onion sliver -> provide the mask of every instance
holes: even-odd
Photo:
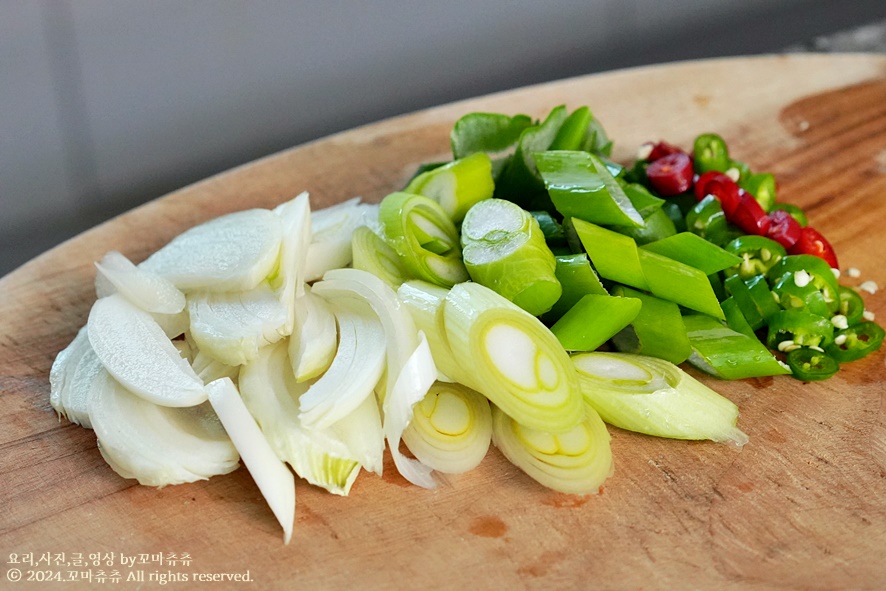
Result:
[[[295,487],[293,474],[277,456],[245,406],[233,382],[226,377],[206,384],[209,400],[261,492],[284,531],[284,541],[287,545],[291,538],[294,523],[295,503]]]
[[[105,368],[127,389],[149,401],[160,405],[178,407],[197,405],[205,401],[207,396],[202,381],[178,351],[151,315],[130,303],[118,293],[96,301],[91,310],[87,324],[88,337],[93,349]]]
[[[185,295],[169,280],[157,274],[135,266],[128,258],[116,251],[110,251],[97,263],[96,290],[99,298],[109,294],[112,290],[106,287],[107,283],[138,307],[148,312],[160,314],[176,314],[182,311],[185,305]]]
[[[295,324],[289,340],[289,354],[296,380],[301,382],[317,377],[328,369],[336,353],[337,341],[337,331],[335,317],[324,299],[312,293],[310,286],[305,286],[305,293],[294,302]]]
[[[278,274],[274,281],[274,285],[279,291],[281,302],[287,310],[287,318],[282,334],[287,335],[292,332],[295,319],[294,301],[304,293],[305,281],[304,282],[309,245],[311,241],[310,208],[308,192],[303,192],[293,199],[280,205],[273,211],[281,217],[283,233]]]

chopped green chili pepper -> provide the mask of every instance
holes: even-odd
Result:
[[[846,317],[848,325],[856,324],[862,320],[865,307],[863,299],[854,289],[844,286],[838,286],[839,305],[838,312]]]
[[[556,262],[555,275],[562,287],[562,294],[550,311],[544,314],[542,319],[549,325],[557,320],[586,294],[609,295],[591,265],[586,253],[579,254],[561,255],[555,257]]]
[[[535,154],[535,161],[551,200],[557,211],[564,217],[573,217],[599,224],[631,226],[639,228],[644,225],[643,219],[622,188],[599,158],[587,152],[575,151],[548,151]]]
[[[691,232],[682,232],[642,246],[643,249],[668,257],[701,270],[707,276],[741,263],[741,259],[735,255]]]
[[[710,171],[714,171],[725,172],[729,167],[730,161],[727,144],[722,137],[714,133],[705,133],[696,137],[693,148],[693,160],[695,172],[701,174]]]
[[[806,310],[820,316],[829,317],[831,313],[822,293],[811,281],[805,282],[797,278],[794,272],[787,272],[773,284],[772,293],[776,296],[778,303],[783,309]]]
[[[567,351],[591,351],[598,348],[635,319],[641,309],[641,301],[637,298],[592,294],[586,294],[551,327],[551,331]]]
[[[739,186],[747,192],[753,195],[764,211],[770,212],[776,204],[776,183],[774,175],[770,173],[756,173],[740,179]]]
[[[789,369],[781,364],[763,344],[756,338],[732,329],[716,319],[707,315],[691,314],[683,318],[693,352],[688,361],[700,370],[720,378],[729,380],[776,375],[784,375],[790,373]]]
[[[754,331],[760,328],[765,324],[765,320],[753,297],[747,284],[737,275],[733,275],[726,278],[724,282],[725,289],[729,294],[750,326]]]
[[[835,334],[833,343],[826,347],[826,351],[839,362],[848,362],[860,359],[880,349],[884,339],[884,328],[871,321],[865,321],[852,325],[847,328],[838,330]]]
[[[806,254],[784,256],[767,271],[767,280],[774,285],[787,273],[793,273],[796,281],[813,283],[815,287],[821,291],[825,302],[831,312],[835,312],[839,306],[838,281],[829,264],[817,256]]]
[[[839,364],[835,359],[827,354],[817,350],[806,347],[793,350],[787,355],[787,361],[794,378],[805,381],[818,381],[827,379],[836,374],[839,369]]]
[[[787,352],[795,348],[804,347],[818,347],[823,348],[834,341],[834,327],[829,318],[819,316],[804,310],[781,310],[770,317],[768,326],[767,345],[770,349],[783,351]]]
[[[679,307],[672,302],[622,286],[618,286],[613,290],[613,294],[642,301],[642,306],[631,323],[612,338],[613,343],[619,351],[638,354],[660,358],[678,364],[686,360],[692,352]]]
[[[727,275],[737,274],[743,279],[748,279],[757,275],[765,274],[780,260],[787,255],[785,248],[774,240],[761,236],[753,236],[749,235],[736,238],[728,243],[724,248],[728,252],[741,258],[741,262],[737,265],[726,270]]]
[[[743,178],[747,177],[750,173],[750,168],[745,162],[733,159],[731,159],[729,165],[729,169],[734,169],[738,171],[739,177],[739,181]]]
[[[776,203],[773,208],[773,210],[782,210],[787,212],[799,223],[802,228],[808,225],[808,219],[805,213],[802,209],[795,205],[787,203]]]
[[[686,229],[719,246],[723,245],[732,239],[731,232],[719,200],[714,195],[708,195],[689,210],[686,216]]]

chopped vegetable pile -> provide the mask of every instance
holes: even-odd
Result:
[[[295,476],[337,495],[347,495],[361,470],[381,474],[386,449],[400,474],[419,487],[434,488],[438,473],[462,473],[479,466],[492,444],[512,463],[544,486],[569,494],[594,494],[613,471],[607,425],[659,437],[745,444],[736,405],[678,367],[685,362],[722,380],[787,374],[802,380],[821,380],[880,348],[884,334],[857,291],[840,284],[836,254],[798,208],[778,201],[776,180],[733,159],[722,137],[700,134],[689,152],[664,142],[643,144],[634,163],[612,162],[612,142],[587,106],[570,112],[560,105],[541,122],[524,115],[470,113],[454,124],[451,161],[423,164],[413,179],[374,205],[354,199],[313,212],[306,192],[272,210],[254,209],[228,214],[185,231],[137,266],[115,251],[96,263],[96,300],[84,329],[56,359],[50,375],[52,405],[62,416],[95,431],[101,453],[118,474],[155,487],[183,483],[233,471],[242,459],[290,541],[295,513]]]

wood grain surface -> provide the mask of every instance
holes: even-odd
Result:
[[[835,379],[807,384],[787,377],[724,382],[702,378],[739,405],[750,443],[740,450],[714,443],[669,441],[611,429],[616,470],[598,496],[580,497],[551,493],[511,466],[493,448],[480,467],[432,492],[414,487],[397,475],[388,457],[384,478],[362,474],[346,499],[298,483],[294,541],[283,546],[281,530],[245,469],[200,483],[152,489],[118,477],[101,459],[93,432],[59,420],[50,407],[48,373],[55,354],[73,338],[94,300],[94,261],[113,248],[139,261],[187,227],[223,213],[255,206],[271,207],[308,189],[315,209],[359,194],[373,201],[401,187],[420,162],[448,157],[448,130],[458,117],[475,109],[542,116],[556,105],[590,106],[616,141],[616,159],[628,160],[642,141],[662,139],[687,146],[698,132],[717,131],[726,138],[735,157],[778,176],[781,199],[805,207],[814,225],[833,241],[843,267],[858,267],[863,276],[843,279],[850,286],[869,279],[886,288],[883,230],[886,225],[886,55],[795,55],[727,59],[649,67],[572,79],[461,102],[377,123],[288,150],[186,188],[105,223],[53,249],[0,280],[0,589],[150,589],[168,576],[168,589],[800,589],[886,589],[886,369],[883,352],[846,367]],[[29,571],[117,573],[121,581],[15,582],[15,567],[27,580]],[[113,554],[113,565],[22,564],[26,554],[65,554],[64,563],[96,553]],[[248,583],[196,581],[198,574],[248,574]],[[885,291],[864,295],[869,309],[886,321]],[[159,554],[191,557],[188,565],[151,560]],[[145,564],[123,565],[120,557],[147,557]],[[125,581],[140,571],[145,582]]]

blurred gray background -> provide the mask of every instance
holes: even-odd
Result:
[[[525,0],[373,1],[358,2],[309,0],[245,2],[197,0],[0,0],[0,276],[75,234],[123,211],[217,172],[297,144],[378,119],[481,94],[564,77],[631,66],[686,59],[805,50],[857,49],[821,38],[886,20],[886,0]],[[863,40],[882,31],[869,28],[849,39]]]

